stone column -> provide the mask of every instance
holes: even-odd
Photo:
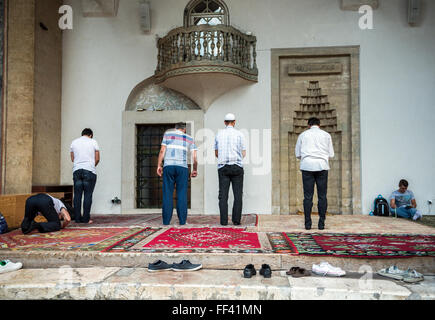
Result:
[[[31,193],[32,179],[33,134],[34,90],[35,42],[35,0],[14,0],[8,1],[7,22],[6,67],[4,113],[4,129],[2,175],[2,190],[3,194],[26,193]]]
[[[6,21],[7,29],[5,48],[6,54],[3,111],[2,170],[2,194],[15,194],[30,193],[33,185],[59,184],[60,178],[61,94],[62,72],[62,32],[58,26],[59,15],[58,10],[62,4],[62,0],[8,0],[7,5]]]

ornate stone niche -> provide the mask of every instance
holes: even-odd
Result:
[[[342,203],[342,172],[341,167],[342,161],[342,136],[341,132],[338,128],[338,122],[336,113],[336,109],[331,106],[328,100],[328,95],[322,94],[322,90],[318,81],[310,81],[305,95],[301,96],[301,102],[298,109],[294,111],[295,115],[293,119],[293,130],[289,132],[289,152],[295,149],[296,143],[299,135],[307,129],[307,122],[312,116],[321,120],[321,128],[331,134],[335,153],[335,157],[329,161],[330,169],[328,182],[329,186],[328,195],[328,212],[333,212],[337,213],[342,211],[341,205]],[[302,183],[299,171],[299,162],[295,157],[290,154],[289,159],[291,171],[290,174],[291,184],[298,186],[295,188],[289,188],[290,196],[290,208],[294,210],[300,211],[299,203],[303,202]],[[315,193],[314,203],[317,204],[317,196]],[[314,206],[313,211],[317,211]]]
[[[359,47],[328,47],[323,48],[278,49],[272,50],[272,198],[272,213],[277,214],[292,214],[303,211],[303,194],[302,179],[299,167],[300,163],[295,156],[295,147],[298,135],[307,129],[308,118],[316,116],[321,120],[321,127],[332,135],[335,156],[330,162],[328,186],[328,213],[361,214],[360,173],[360,124],[359,101]],[[317,212],[317,196],[315,191],[313,212]]]

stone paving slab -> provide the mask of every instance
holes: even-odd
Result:
[[[419,299],[435,300],[435,277],[426,277],[423,282],[416,284],[405,284],[399,281],[383,279],[374,274],[372,281],[367,281],[358,274],[351,274],[347,277],[334,278],[315,276],[303,278],[294,278],[286,276],[284,271],[274,272],[271,279],[266,279],[258,274],[250,279],[244,279],[240,270],[201,270],[194,272],[180,272],[168,271],[157,273],[150,273],[144,268],[82,268],[74,269],[63,268],[59,269],[24,269],[0,275],[0,299],[23,300],[31,299],[78,300],[229,300],[391,300]]]
[[[282,216],[270,215],[260,215],[258,221],[257,227],[247,227],[248,231],[275,232],[290,232],[313,233],[364,233],[387,234],[435,234],[435,228],[417,223],[413,221],[401,218],[355,215],[328,215],[326,218],[325,230],[318,230],[317,227],[318,216],[312,215],[313,227],[310,231],[305,230],[304,225],[304,217],[300,215],[286,215]]]

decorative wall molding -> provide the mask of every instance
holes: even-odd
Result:
[[[379,0],[341,0],[340,5],[341,10],[348,11],[358,11],[360,7],[364,5],[368,5],[372,7],[373,9],[377,9],[379,6]]]
[[[119,0],[81,0],[82,8],[82,12],[84,17],[116,17],[118,12]]]

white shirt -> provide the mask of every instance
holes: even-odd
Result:
[[[243,134],[239,131],[235,129],[231,126],[227,126],[226,129],[219,131],[215,139],[215,150],[218,150],[218,170],[226,165],[237,165],[243,168],[243,154],[242,152],[246,150],[244,138]]]
[[[53,200],[54,208],[57,214],[60,214],[62,208],[65,208],[66,210],[66,207],[61,200],[55,198],[48,194],[47,195]],[[36,214],[41,215],[43,215],[39,212]]]
[[[90,171],[96,175],[95,160],[95,152],[100,150],[97,141],[86,136],[83,136],[79,138],[74,140],[71,145],[70,151],[74,153],[74,159],[73,172],[78,171],[76,170],[82,169]]]
[[[312,126],[311,129],[305,131],[299,135],[296,145],[295,150],[296,157],[301,160],[300,165],[300,170],[307,171],[317,171],[330,170],[329,159],[334,157],[334,152],[331,135],[317,126]]]
[[[64,208],[66,209],[66,208],[62,201],[53,197],[49,195],[48,194],[53,201],[54,206],[55,210],[57,213],[58,215],[63,207]]]

